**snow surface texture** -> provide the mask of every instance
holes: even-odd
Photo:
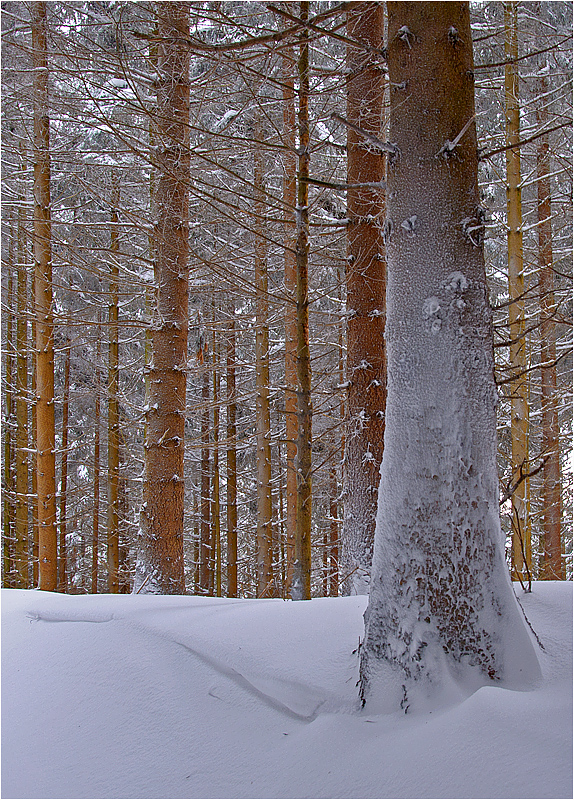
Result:
[[[302,602],[124,595],[69,596],[33,591],[2,590],[2,798],[571,798],[572,583],[536,583],[532,594],[518,596],[545,650],[536,644],[543,673],[542,683],[532,692],[516,692],[492,686],[481,688],[468,699],[433,713],[397,713],[379,716],[359,710],[357,698],[358,646],[366,597],[330,598]]]

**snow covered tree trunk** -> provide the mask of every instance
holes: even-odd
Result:
[[[512,532],[512,578],[528,580],[531,570],[531,529],[529,515],[529,459],[528,436],[529,417],[528,396],[528,362],[526,322],[525,284],[523,251],[520,148],[511,146],[506,150],[508,266],[510,354],[511,434],[512,484],[517,484],[511,498],[512,508],[511,528]],[[506,145],[516,145],[520,139],[519,77],[517,65],[511,60],[518,58],[518,43],[517,2],[505,3],[505,55],[509,62],[505,66],[505,95]]]
[[[37,473],[39,546],[39,573],[40,589],[48,591],[57,591],[57,543],[55,477],[54,359],[54,325],[52,301],[52,273],[49,128],[48,101],[48,74],[46,28],[46,2],[33,2],[32,7],[32,58],[34,70],[34,240],[36,339],[36,379]]]
[[[360,670],[360,694],[372,710],[387,711],[438,704],[466,695],[489,681],[518,688],[539,678],[538,663],[513,593],[506,567],[499,518],[495,411],[497,400],[493,370],[492,323],[486,285],[482,245],[482,212],[479,206],[472,47],[468,2],[391,2],[389,8],[388,61],[392,88],[390,141],[395,145],[388,169],[388,221],[392,231],[387,248],[388,278],[386,336],[389,375],[385,436],[372,576]]]
[[[342,568],[345,594],[368,594],[371,567],[378,491],[383,447],[386,388],[386,368],[383,336],[385,307],[385,270],[383,232],[384,194],[381,182],[384,176],[384,157],[382,152],[368,145],[361,133],[349,128],[347,143],[347,180],[351,187],[348,191],[347,339],[347,384],[348,416],[344,470],[344,520],[342,538]],[[380,55],[350,46],[348,50],[347,115],[350,123],[375,136],[379,136],[382,124],[383,75]],[[347,15],[347,32],[349,37],[374,48],[382,48],[384,33],[383,4],[362,2],[353,4]]]
[[[148,433],[145,450],[145,467],[138,561],[136,567],[135,591],[160,594],[180,594],[185,592],[183,559],[184,445],[187,357],[188,301],[189,151],[189,69],[190,51],[185,39],[189,37],[189,2],[159,2],[158,12],[157,143],[158,177],[156,195],[157,217],[155,251],[155,271],[158,288],[156,324],[152,336],[153,361],[150,367],[150,399],[147,415]]]
[[[556,348],[556,327],[555,276],[553,266],[552,225],[552,212],[550,178],[550,147],[547,134],[537,141],[538,246],[540,298],[541,392],[542,455],[546,459],[543,468],[543,541],[541,578],[549,580],[564,580],[565,574],[562,556],[562,540],[561,519],[562,515],[559,425],[557,387]],[[538,92],[537,121],[541,129],[548,124],[547,100],[548,80],[545,73],[538,78]]]

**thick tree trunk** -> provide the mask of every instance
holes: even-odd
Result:
[[[347,319],[347,353],[348,415],[344,472],[344,497],[345,505],[342,541],[342,569],[345,576],[344,588],[345,594],[367,594],[370,580],[378,489],[383,448],[386,389],[386,367],[383,335],[385,314],[385,266],[383,234],[384,195],[381,183],[384,177],[384,153],[367,146],[364,137],[353,129],[349,129],[347,143],[348,216]],[[347,115],[350,123],[379,138],[381,132],[384,85],[381,56],[374,50],[367,52],[349,46],[347,54]],[[347,32],[349,37],[375,48],[382,48],[384,29],[383,5],[375,2],[354,3],[347,13]]]
[[[33,2],[32,7],[32,56],[34,75],[34,252],[35,263],[36,366],[37,477],[39,542],[39,571],[40,589],[54,592],[57,587],[57,543],[55,477],[54,364],[52,290],[49,126],[48,105],[48,75],[46,29],[46,2]]]
[[[492,316],[488,300],[481,237],[471,29],[468,2],[391,2],[389,8],[388,61],[390,86],[401,87],[391,93],[390,141],[396,145],[388,169],[388,220],[393,230],[387,245],[388,273],[386,339],[389,374],[385,440],[371,586],[361,658],[361,696],[373,709],[390,711],[436,705],[466,696],[490,681],[516,688],[529,686],[539,678],[539,666],[509,581],[499,518]]]
[[[188,305],[189,147],[189,68],[190,52],[186,40],[189,36],[189,2],[159,2],[158,7],[158,64],[157,103],[158,179],[156,195],[157,216],[155,258],[155,271],[158,288],[157,315],[152,337],[153,362],[150,367],[150,399],[147,415],[148,434],[145,452],[145,468],[139,549],[134,590],[160,594],[181,594],[185,592],[183,556],[184,484],[184,440],[187,357]]]
[[[511,447],[512,483],[519,482],[511,498],[512,508],[512,575],[514,579],[528,580],[531,575],[531,529],[529,515],[529,469],[528,430],[529,420],[527,367],[528,363],[525,297],[525,283],[523,259],[520,148],[506,149],[508,249],[509,322],[510,335]],[[505,91],[506,145],[516,144],[520,138],[520,116],[518,68],[512,61],[505,66]],[[517,30],[517,2],[505,3],[505,54],[507,59],[516,59],[518,55]]]
[[[297,200],[296,217],[297,238],[296,245],[296,266],[297,272],[296,289],[298,429],[296,467],[297,481],[297,520],[295,544],[295,556],[291,594],[293,600],[306,600],[311,598],[311,525],[312,503],[312,431],[311,368],[309,343],[308,252],[309,248],[308,195],[308,185],[310,153],[309,148],[309,55],[308,30],[301,37],[298,65],[299,85],[298,96],[299,100],[298,115],[299,143]],[[309,3],[305,0],[300,3],[300,19],[308,19]]]
[[[551,193],[550,188],[550,149],[548,136],[542,136],[537,143],[538,211],[538,252],[539,266],[541,367],[542,443],[542,455],[545,460],[543,470],[543,538],[541,578],[548,580],[565,580],[565,572],[562,554],[562,516],[559,427],[556,365],[555,278],[553,266]],[[544,74],[538,80],[538,92],[537,123],[541,129],[548,123],[547,103],[548,81]]]
[[[297,483],[296,466],[298,429],[297,406],[297,332],[296,309],[296,235],[295,210],[297,199],[296,113],[294,78],[293,55],[291,49],[283,51],[282,70],[283,113],[283,144],[287,148],[283,156],[283,197],[285,221],[284,277],[286,298],[285,315],[285,385],[286,477],[285,520],[286,538],[285,551],[286,569],[283,596],[292,584],[297,515]]]
[[[227,420],[226,481],[227,553],[227,597],[237,597],[238,590],[237,559],[237,524],[238,520],[237,501],[237,453],[236,449],[237,439],[236,415],[237,411],[236,393],[235,316],[235,307],[232,301],[229,306],[229,315],[227,335],[226,395]]]
[[[265,202],[263,176],[262,140],[260,122],[257,117],[255,124],[254,174],[255,200],[254,204],[256,317],[255,340],[256,370],[256,457],[257,479],[257,597],[273,596],[272,532],[271,455],[271,427],[269,397],[269,346],[267,248],[264,227]]]

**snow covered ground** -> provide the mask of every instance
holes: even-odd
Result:
[[[59,595],[35,591],[2,590],[2,798],[572,798],[572,583],[537,583],[529,596],[517,591],[527,615],[545,650],[538,650],[544,678],[540,688],[525,693],[490,687],[480,689],[466,701],[434,713],[374,716],[356,708],[357,653],[366,598],[329,598],[296,603],[277,600],[237,600],[189,597]]]

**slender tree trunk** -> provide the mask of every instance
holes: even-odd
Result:
[[[32,588],[39,587],[39,524],[37,472],[37,458],[33,458],[30,465],[31,477],[31,489],[32,499],[31,503],[32,517]],[[31,396],[33,400],[31,407],[31,441],[34,446],[37,441],[37,408],[36,404],[37,392],[37,358],[33,355],[31,367]],[[36,315],[32,312],[31,319],[31,341],[34,348],[36,341]],[[35,262],[31,269],[31,289],[32,305],[35,305]]]
[[[227,597],[237,597],[238,588],[237,579],[237,523],[238,519],[237,502],[237,453],[236,449],[237,435],[236,415],[237,411],[236,396],[235,333],[235,308],[232,302],[229,307],[229,316],[227,338],[226,393],[227,423],[226,480],[227,486],[226,505],[227,527]]]
[[[390,85],[407,87],[391,93],[390,142],[396,143],[388,172],[388,217],[394,229],[387,244],[388,274],[386,340],[389,369],[385,440],[371,585],[361,657],[361,696],[376,712],[435,707],[457,692],[461,697],[492,681],[516,688],[531,686],[541,677],[537,659],[510,584],[499,517],[492,315],[489,304],[481,239],[472,50],[469,3],[456,2],[390,2],[389,8],[388,63]]]
[[[46,28],[46,2],[33,2],[32,7],[32,55],[34,75],[34,254],[36,269],[35,278],[37,393],[36,411],[37,431],[37,477],[39,544],[39,569],[40,589],[54,592],[57,587],[57,543],[55,477],[54,364],[52,290],[49,118],[48,113],[48,74]]]
[[[339,590],[339,538],[338,505],[337,498],[339,493],[338,489],[337,470],[335,466],[332,466],[329,475],[329,483],[330,487],[329,494],[329,510],[330,514],[329,529],[329,547],[328,570],[329,581],[328,588],[328,594],[334,597],[338,596]]]
[[[211,531],[210,476],[210,431],[209,402],[210,398],[209,371],[206,364],[204,366],[202,385],[202,403],[203,407],[202,414],[201,437],[202,446],[201,453],[201,514],[200,537],[200,586],[203,594],[211,594],[213,590],[213,552]]]
[[[94,431],[94,479],[92,533],[91,591],[95,595],[98,591],[98,559],[99,537],[100,495],[100,423],[101,416],[100,371],[100,347],[101,327],[98,323],[97,330],[95,377]]]
[[[119,177],[115,171],[112,175],[110,244],[110,262],[108,329],[109,333],[108,360],[108,499],[107,536],[108,592],[119,593],[119,492],[120,472],[119,468],[120,452],[119,380],[119,268],[117,258],[119,250],[119,211],[120,195]]]
[[[269,397],[269,345],[267,249],[264,233],[264,203],[263,164],[261,144],[262,138],[258,117],[255,124],[254,173],[255,197],[254,209],[255,213],[255,265],[256,311],[255,347],[256,357],[256,454],[257,476],[257,597],[269,596],[273,594],[272,534],[271,453],[271,427]]]
[[[548,136],[541,136],[537,142],[538,241],[540,308],[542,439],[542,456],[546,459],[543,468],[543,544],[541,578],[548,580],[565,580],[565,573],[562,552],[562,534],[561,521],[562,517],[559,426],[556,364],[555,279],[553,266],[551,193],[550,186],[550,148]],[[543,75],[538,78],[538,90],[537,123],[541,129],[548,124],[547,106],[548,78]]]
[[[213,386],[213,447],[212,470],[213,479],[212,484],[212,507],[211,512],[214,547],[215,596],[222,597],[221,540],[220,507],[220,478],[219,455],[220,398],[220,374],[219,349],[216,334],[216,304],[214,300],[213,305],[213,329],[212,334],[213,368],[212,374]]]
[[[295,541],[297,517],[297,482],[296,465],[298,428],[297,405],[297,330],[296,307],[296,283],[297,279],[295,210],[297,199],[296,113],[293,59],[292,49],[283,50],[282,71],[283,115],[283,143],[286,148],[283,158],[283,196],[285,223],[284,276],[286,297],[285,318],[285,386],[286,470],[286,511],[285,516],[286,538],[286,573],[283,594],[292,585]]]
[[[384,160],[382,152],[365,147],[364,136],[349,128],[347,144],[348,205],[347,332],[347,355],[348,415],[344,480],[345,511],[342,540],[343,552],[344,591],[348,594],[368,594],[373,547],[380,465],[382,461],[386,394],[386,367],[383,335],[385,316],[385,265],[383,235],[384,194],[381,183],[384,176]],[[378,138],[381,132],[384,83],[381,58],[374,50],[368,53],[350,46],[346,55],[349,78],[347,84],[347,114],[350,122]],[[383,4],[374,2],[354,3],[347,13],[347,32],[349,37],[375,48],[381,47],[384,34]]]
[[[66,541],[67,527],[67,494],[68,460],[67,456],[68,446],[69,393],[70,389],[70,360],[71,356],[69,339],[66,339],[64,346],[65,350],[64,373],[64,386],[62,412],[61,464],[60,479],[59,530],[58,588],[58,592],[66,593],[68,586],[67,545]]]
[[[525,283],[523,259],[520,148],[506,149],[508,248],[509,322],[510,335],[511,405],[512,477],[514,483],[529,472],[528,435],[529,416],[527,370],[528,362],[525,313]],[[514,579],[521,578],[527,580],[531,572],[531,545],[529,507],[529,481],[526,476],[518,485],[512,496],[512,574]],[[516,144],[520,138],[520,117],[518,68],[513,61],[505,65],[505,91],[506,145]],[[508,60],[518,58],[517,25],[517,2],[505,3],[505,54]]]
[[[156,282],[158,286],[157,322],[152,333],[153,362],[150,368],[150,400],[147,413],[148,434],[145,451],[145,468],[139,549],[134,590],[162,594],[183,594],[185,590],[183,555],[184,491],[184,448],[188,317],[188,285],[189,169],[189,68],[190,52],[186,40],[189,36],[189,2],[159,2],[158,7],[158,64],[157,101],[158,179],[156,195],[157,216],[155,258]]]
[[[298,115],[299,141],[298,174],[296,221],[297,234],[296,249],[296,267],[297,271],[296,294],[298,409],[298,429],[296,466],[297,480],[297,522],[295,544],[295,556],[291,594],[293,600],[306,600],[311,598],[311,525],[312,503],[312,415],[311,392],[311,369],[309,343],[308,252],[309,248],[308,195],[309,159],[309,53],[308,30],[304,30],[301,37],[298,65],[299,87],[298,96],[299,100]],[[300,18],[307,21],[309,12],[309,1],[300,1]]]
[[[16,502],[15,527],[15,561],[16,579],[18,588],[29,588],[29,564],[28,517],[28,345],[27,319],[28,303],[25,228],[25,213],[22,205],[18,212],[18,255],[17,278],[17,324],[16,347],[17,366],[16,383],[16,440],[15,444],[16,482],[15,486]],[[25,171],[25,159],[22,157],[22,171]],[[25,198],[23,191],[20,198],[23,204]]]
[[[14,329],[12,310],[14,306],[13,275],[13,236],[11,236],[9,258],[9,272],[7,282],[6,303],[9,310],[6,316],[6,355],[5,362],[6,366],[5,381],[5,423],[3,427],[4,445],[4,476],[3,499],[3,586],[7,588],[15,588],[16,577],[13,571],[15,558],[14,547],[14,492],[13,455],[13,439],[14,393],[13,389],[14,371],[14,353],[15,345],[13,327]]]

